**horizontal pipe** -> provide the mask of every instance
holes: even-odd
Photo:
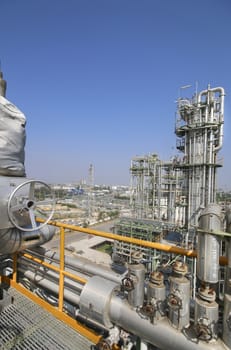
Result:
[[[18,271],[23,274],[24,274],[28,271],[31,271],[35,273],[36,273],[37,278],[39,275],[41,279],[50,279],[48,280],[55,282],[57,285],[59,282],[59,274],[56,273],[56,272],[49,270],[45,270],[39,269],[36,267],[32,268],[32,266],[29,267],[25,264],[20,263],[18,266]],[[71,289],[74,291],[72,292],[78,291],[76,292],[81,292],[84,286],[84,285],[75,281],[69,279],[65,279],[64,284],[64,288]]]
[[[52,265],[50,262],[45,262],[44,260],[37,258],[30,254],[26,253],[21,253],[21,256],[33,261],[34,262],[35,262],[50,269],[55,271],[60,272],[60,268],[57,266]],[[63,275],[73,279],[81,283],[85,284],[88,281],[84,278],[70,273],[71,272],[63,271]]]
[[[68,266],[74,269],[80,270],[81,272],[86,273],[91,275],[95,275],[103,277],[116,283],[121,283],[122,280],[127,273],[127,271],[123,274],[118,274],[116,273],[112,270],[105,267],[100,266],[97,264],[91,262],[87,259],[81,257],[77,257],[73,258],[68,256],[65,256],[65,264],[66,268]],[[44,256],[48,258],[52,258],[52,260],[56,260],[57,264],[59,261],[59,254],[51,251],[45,251]]]
[[[135,334],[143,340],[163,350],[169,349],[174,350],[228,350],[220,340],[209,343],[198,341],[195,339],[190,340],[180,331],[172,327],[167,320],[158,321],[157,323],[153,324],[148,320],[140,316],[135,310],[131,308],[127,301],[118,297],[112,296],[109,308],[110,320],[117,325],[129,332]]]
[[[24,276],[35,284],[53,293],[57,296],[59,295],[59,285],[53,282],[46,278],[40,278],[43,277],[36,273],[35,271],[35,273],[31,271],[25,271]],[[64,296],[65,300],[77,306],[79,303],[80,298],[78,294],[74,293],[73,292],[66,289],[64,291]]]

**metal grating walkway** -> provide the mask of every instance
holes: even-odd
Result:
[[[62,322],[57,319],[45,310],[12,288],[7,291],[14,299],[14,303],[6,307],[0,314],[0,350],[80,350],[89,350],[92,344],[89,340],[83,337],[74,330]]]

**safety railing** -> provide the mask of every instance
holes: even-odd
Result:
[[[55,221],[51,221],[47,224],[59,227],[60,231],[60,266],[55,266],[27,252],[22,252],[14,254],[13,259],[13,272],[11,278],[2,275],[2,281],[7,283],[20,292],[25,295],[54,315],[54,316],[63,321],[71,327],[96,344],[100,341],[101,336],[91,330],[63,312],[64,300],[64,278],[68,277],[84,285],[87,281],[83,278],[69,272],[65,270],[65,230],[68,230],[85,233],[91,235],[103,237],[109,239],[125,242],[132,244],[179,255],[196,258],[197,254],[195,250],[189,250],[176,246],[163,244],[158,242],[154,242],[123,236],[117,234],[76,226]],[[54,271],[59,274],[59,284],[58,307],[54,307],[46,301],[37,296],[17,282],[17,263],[19,255],[31,261]],[[222,256],[220,259],[220,265],[227,265],[227,258]],[[44,219],[37,218],[38,223],[43,223]]]

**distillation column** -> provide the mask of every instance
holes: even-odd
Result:
[[[217,162],[217,153],[222,148],[223,140],[224,106],[224,99],[225,93],[222,87],[212,88],[208,87],[208,89],[202,91],[192,100],[180,98],[178,101],[178,113],[179,117],[176,127],[176,135],[180,138],[180,142],[177,148],[184,153],[182,160],[176,167],[182,170],[185,177],[184,186],[184,191],[187,198],[187,205],[185,215],[185,227],[190,227],[197,224],[201,210],[211,203],[215,202],[216,180],[216,172],[218,167],[222,165]]]

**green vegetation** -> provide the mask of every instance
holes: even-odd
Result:
[[[108,241],[105,242],[94,247],[94,249],[101,252],[106,253],[110,255],[112,254],[112,249],[113,251],[112,244],[112,243]]]

